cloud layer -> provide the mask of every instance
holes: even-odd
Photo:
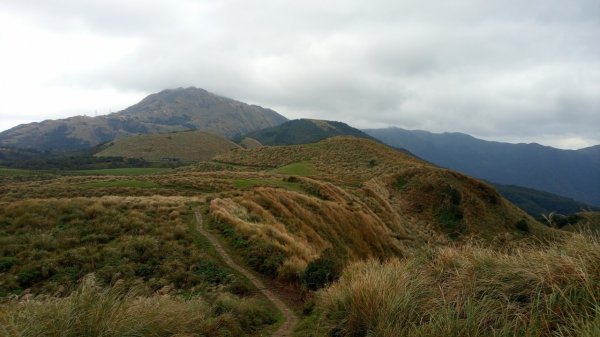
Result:
[[[312,1],[291,2],[275,0],[135,1],[22,0],[0,5],[5,18],[0,25],[0,43],[14,48],[12,56],[0,56],[0,70],[12,70],[15,80],[0,86],[3,93],[22,89],[64,92],[53,106],[31,105],[32,116],[54,116],[70,90],[90,93],[91,109],[81,100],[79,110],[128,106],[124,101],[169,87],[196,86],[244,101],[274,108],[288,117],[309,117],[340,120],[358,127],[396,126],[434,131],[459,131],[490,139],[517,141],[537,141],[552,145],[573,148],[600,143],[600,2],[593,0],[547,0],[517,1],[513,0],[399,1]],[[0,106],[0,127],[16,108],[10,99]],[[65,104],[65,110],[76,111],[78,107]],[[101,99],[92,98],[94,92],[104,93]]]

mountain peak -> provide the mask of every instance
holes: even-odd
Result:
[[[160,133],[193,130],[208,131],[229,138],[236,137],[246,133],[277,125],[287,121],[285,117],[272,110],[245,103],[211,93],[204,89],[192,87],[168,89],[149,95],[136,104],[122,111],[98,118],[70,118],[26,124],[0,133],[0,145],[43,150],[70,150],[90,147],[121,137],[138,134]]]

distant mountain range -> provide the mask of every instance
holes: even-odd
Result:
[[[104,116],[93,117],[81,116],[26,124],[18,126],[0,133],[0,146],[43,150],[64,151],[88,148],[118,138],[139,134],[160,133],[191,130],[209,131],[228,138],[232,138],[253,131],[277,125],[287,121],[285,117],[272,110],[244,103],[210,93],[205,90],[191,87],[165,90],[147,97],[140,102],[122,111]]]
[[[578,150],[563,150],[537,144],[515,144],[487,141],[475,138],[469,135],[458,133],[447,133],[437,134],[424,131],[389,128],[381,129],[362,130],[368,134],[392,146],[401,147],[432,163],[499,184],[523,186],[572,198],[579,201],[600,207],[600,145]]]

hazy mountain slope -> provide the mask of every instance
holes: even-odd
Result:
[[[206,132],[200,131],[188,131],[184,132],[142,135],[123,138],[115,140],[108,144],[105,149],[96,154],[96,156],[103,157],[111,157],[142,158],[146,160],[176,159],[185,162],[192,162],[208,160],[218,154],[224,153],[232,149],[240,148],[240,146],[223,137]]]
[[[210,93],[202,89],[194,88],[179,88],[166,90],[146,97],[140,102],[122,111],[108,115],[95,117],[78,116],[65,119],[45,121],[21,125],[0,133],[0,146],[64,151],[89,147],[117,138],[137,134],[159,133],[190,130],[208,131],[230,138],[259,129],[277,125],[288,120],[272,110],[250,105]]]
[[[262,145],[289,145],[313,143],[329,137],[345,135],[346,136],[352,136],[369,139],[374,139],[361,131],[341,122],[310,119],[299,119],[295,120],[291,120],[276,126],[267,128],[250,133],[244,136],[258,140]]]
[[[565,196],[594,205],[600,205],[600,145],[580,150],[563,150],[536,144],[512,144],[480,140],[465,134],[455,133],[436,134],[423,131],[412,131],[396,128],[364,130],[365,132],[392,146],[403,147],[430,162],[499,184],[524,186]]]
[[[550,193],[513,185],[506,185],[494,184],[494,187],[507,199],[534,217],[538,218],[543,214],[548,214],[555,212],[560,214],[569,215],[588,210],[598,210],[600,208],[581,203],[569,198]]]

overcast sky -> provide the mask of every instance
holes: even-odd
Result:
[[[104,114],[126,108],[149,94],[167,88],[195,86],[242,101],[272,108],[289,118],[305,117],[338,120],[360,128],[396,126],[412,129],[464,132],[487,139],[515,142],[536,142],[563,148],[578,148],[600,143],[600,0],[464,0],[442,1],[364,0],[294,1],[272,0],[132,0],[1,0],[0,11],[0,131],[22,123],[85,114]]]

